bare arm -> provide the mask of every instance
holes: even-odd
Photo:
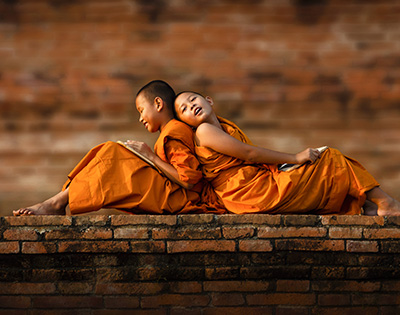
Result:
[[[321,155],[317,149],[306,149],[306,150],[296,154],[285,153],[271,150],[246,144],[229,135],[222,130],[208,123],[203,123],[196,129],[195,139],[198,145],[210,148],[220,153],[255,163],[276,164],[288,163],[301,164],[309,161],[313,162]]]
[[[156,165],[162,172],[169,179],[182,187],[186,189],[191,189],[194,185],[180,180],[179,175],[176,169],[170,164],[160,159],[151,149],[146,143],[132,140],[127,140],[125,144],[129,146],[140,152]]]

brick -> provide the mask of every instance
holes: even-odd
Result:
[[[239,251],[248,252],[265,252],[272,251],[273,247],[270,241],[262,240],[240,240],[239,243]]]
[[[0,296],[0,302],[1,308],[6,309],[26,309],[30,308],[31,304],[31,299],[30,297],[20,296],[10,296],[2,295],[4,296]]]
[[[1,242],[0,245],[0,252],[1,254],[5,254],[18,253],[20,249],[19,243],[16,241],[12,241],[8,242]]]
[[[310,288],[310,281],[308,280],[277,280],[276,285],[276,291],[279,292],[308,292]]]
[[[125,315],[127,311],[127,309],[118,310],[110,309],[106,309],[104,310],[94,310],[89,314],[87,315]],[[157,309],[159,310],[153,309],[144,310],[142,309],[135,309],[134,312],[138,315],[166,315],[168,314],[168,310],[164,309]]]
[[[98,295],[151,295],[158,294],[163,291],[167,288],[167,284],[163,283],[156,283],[148,282],[150,283],[142,282],[137,282],[135,283],[100,283],[96,285],[95,293]]]
[[[311,288],[315,293],[320,291],[325,292],[329,292],[333,293],[336,292],[340,293],[345,292],[375,292],[380,290],[380,283],[372,281],[363,281],[341,280],[325,280],[321,281],[313,281],[311,287]]]
[[[112,230],[108,228],[104,228],[90,227],[82,232],[82,238],[85,239],[111,239],[113,234]]]
[[[129,249],[129,243],[121,241],[117,242],[113,241],[98,241],[100,242],[92,241],[63,241],[58,243],[58,253],[72,253],[76,252],[83,253],[100,253],[123,252],[127,252]]]
[[[203,225],[208,224],[212,224],[210,223],[214,222],[214,215],[212,214],[195,214],[191,215],[178,215],[178,222],[183,225],[199,224]]]
[[[255,229],[252,227],[247,227],[243,226],[245,227],[223,227],[222,230],[222,234],[224,238],[229,239],[247,238],[251,238],[255,233]]]
[[[56,244],[52,242],[23,242],[21,252],[24,254],[37,254],[54,253],[57,251]]]
[[[361,238],[363,234],[363,230],[361,228],[349,227],[330,227],[329,230],[329,237],[335,239],[357,239]]]
[[[276,315],[307,315],[309,314],[308,309],[307,307],[297,306],[277,306],[276,309]]]
[[[75,216],[74,219],[74,225],[79,226],[104,226],[110,222],[110,216],[106,215],[82,215],[80,216]]]
[[[364,229],[363,232],[363,237],[367,239],[396,239],[400,238],[400,229],[388,228],[384,228],[386,229]]]
[[[262,225],[276,225],[280,224],[281,220],[281,216],[279,215],[254,214],[240,215],[229,214],[227,215],[220,215],[216,217],[218,224],[227,225],[243,224]]]
[[[111,223],[113,226],[128,225],[167,225],[169,226],[177,224],[177,216],[170,216],[150,215],[111,215]]]
[[[157,229],[157,228],[152,230],[152,237],[155,239],[221,239],[221,232],[220,228],[204,227],[199,228],[194,226],[190,227],[184,227],[180,227],[176,229],[165,228]]]
[[[314,305],[316,302],[316,298],[315,294],[311,293],[269,293],[265,294],[248,294],[246,297],[247,303],[250,305]]]
[[[47,226],[45,225],[55,226],[60,225],[65,226],[69,226],[73,223],[71,217],[67,216],[55,216],[51,215],[53,216],[25,216],[15,217],[9,216],[11,217],[5,217],[5,222],[12,226]]]
[[[34,308],[90,308],[94,309],[103,307],[103,302],[102,297],[84,296],[45,296],[41,297],[32,297],[32,304]]]
[[[245,300],[242,294],[236,293],[213,293],[211,296],[211,301],[212,305],[217,306],[237,306],[244,305],[245,301]]]
[[[241,267],[240,270],[240,279],[254,279],[258,280],[263,279],[263,280],[268,279],[304,279],[308,277],[310,273],[310,266],[295,266],[291,265],[285,266],[272,266],[274,265],[269,266],[261,265],[263,266]]]
[[[276,240],[275,242],[277,250],[287,250],[308,251],[344,251],[344,240],[315,240],[295,239],[292,240]]]
[[[382,240],[380,243],[381,249],[379,250],[383,253],[400,253],[400,243],[397,241],[390,241]]]
[[[94,285],[90,283],[86,282],[74,282],[66,281],[64,282],[58,282],[57,284],[59,293],[62,295],[91,295],[94,291]]]
[[[81,233],[82,232],[71,229],[63,229],[56,228],[52,229],[46,229],[45,234],[46,241],[47,240],[61,240],[66,239],[77,240],[81,239]]]
[[[390,294],[374,293],[372,294],[362,294],[364,295],[354,294],[352,296],[352,304],[355,305],[362,305],[364,306],[369,305],[373,306],[384,305],[398,305],[399,303],[399,296],[396,294]]]
[[[27,229],[22,229],[12,228],[14,229],[9,229],[5,230],[3,234],[3,238],[7,240],[37,240],[38,236],[35,230]]]
[[[132,247],[132,252],[137,253],[161,253],[165,252],[165,243],[162,241],[130,241],[131,249]]]
[[[210,252],[208,251],[215,252],[231,252],[235,251],[235,245],[234,241],[222,240],[210,240],[206,241],[200,240],[194,240],[190,241],[167,241],[167,253],[194,252]]]
[[[207,279],[221,280],[222,279],[236,279],[239,277],[240,269],[238,266],[222,266],[220,267],[206,267],[204,271],[205,277]]]
[[[350,305],[351,303],[350,299],[350,295],[346,294],[322,294],[318,296],[318,305],[330,306],[345,305]]]
[[[129,297],[117,296],[113,296],[111,297],[105,297],[104,300],[104,305],[106,309],[136,309],[140,307],[139,297],[133,296]]]
[[[364,226],[375,226],[373,225],[383,226],[385,222],[385,218],[384,217],[372,216],[322,216],[321,221],[323,225],[341,225]]]
[[[252,307],[246,306],[242,307],[238,306],[232,307],[212,307],[212,306],[208,308],[203,308],[203,314],[206,315],[216,315],[220,314],[239,315],[245,314],[250,315],[257,315],[261,314],[266,315],[270,315],[274,314],[273,312],[273,308],[271,307]]]
[[[399,226],[400,224],[400,217],[398,216],[388,216],[387,219],[387,223],[390,227],[390,225],[394,225]]]
[[[284,216],[283,217],[283,223],[284,225],[293,226],[304,226],[302,225],[309,226],[315,226],[319,221],[320,220],[318,216],[312,215],[286,215]]]
[[[51,283],[28,283],[24,282],[14,283],[10,283],[0,282],[0,292],[5,295],[33,295],[52,294],[56,294],[56,288],[55,284]]]
[[[189,306],[193,307],[206,306],[210,302],[210,298],[206,295],[193,295],[167,294],[162,295],[146,296],[141,298],[141,308],[158,308],[164,306],[170,305]]]
[[[301,237],[325,237],[328,231],[324,228],[304,227],[259,227],[256,235],[260,238],[280,238]]]
[[[268,291],[272,286],[271,282],[267,281],[259,281],[246,280],[242,281],[207,281],[203,282],[203,287],[205,292],[209,291],[212,292],[251,292],[264,291]]]
[[[344,279],[346,275],[346,268],[342,267],[332,266],[317,266],[312,268],[311,277],[311,279]]]
[[[379,247],[377,242],[375,241],[354,241],[348,240],[346,246],[346,250],[350,252],[377,252],[379,251]]]
[[[342,314],[345,315],[361,315],[365,314],[378,315],[378,309],[375,307],[361,306],[363,307],[351,306],[345,306],[341,307],[320,307],[322,308],[316,307],[314,308],[312,314],[315,315],[323,313],[323,314],[330,315]]]
[[[43,282],[47,281],[48,282],[52,281],[55,282],[61,279],[61,271],[56,269],[41,269],[37,268],[39,269],[34,269],[30,270],[30,273],[26,274],[25,277],[25,281],[29,281],[33,283],[36,282]]]
[[[119,239],[147,239],[149,236],[149,229],[147,228],[136,227],[132,228],[128,227],[125,227],[121,228],[116,228],[114,231],[114,238]]]
[[[389,291],[390,292],[399,292],[400,290],[400,280],[387,280],[382,282],[382,291],[385,292]]]
[[[202,284],[199,282],[189,281],[186,281],[182,282],[170,282],[169,285],[169,291],[172,293],[198,293],[202,292]]]

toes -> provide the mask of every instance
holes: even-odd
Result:
[[[29,215],[33,215],[33,213],[30,209],[22,208],[21,209],[14,211],[13,210],[13,215],[16,216],[22,216]]]

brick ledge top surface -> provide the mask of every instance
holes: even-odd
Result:
[[[194,225],[220,226],[227,225],[252,225],[257,226],[261,225],[282,226],[334,226],[341,225],[348,226],[381,227],[383,228],[400,226],[400,217],[394,216],[383,217],[379,216],[343,215],[279,215],[257,214],[244,214],[240,215],[230,214],[223,215],[207,214],[162,215],[128,215],[94,215],[72,216],[59,216],[55,215],[43,216],[23,216],[19,217],[9,216],[0,217],[0,222],[2,226],[77,226],[83,225],[102,226],[109,226],[140,225],[145,226],[164,225],[171,226]]]

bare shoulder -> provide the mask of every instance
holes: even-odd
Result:
[[[201,137],[207,137],[218,132],[219,129],[212,125],[212,124],[207,123],[203,123],[199,125],[196,130],[196,136]]]

